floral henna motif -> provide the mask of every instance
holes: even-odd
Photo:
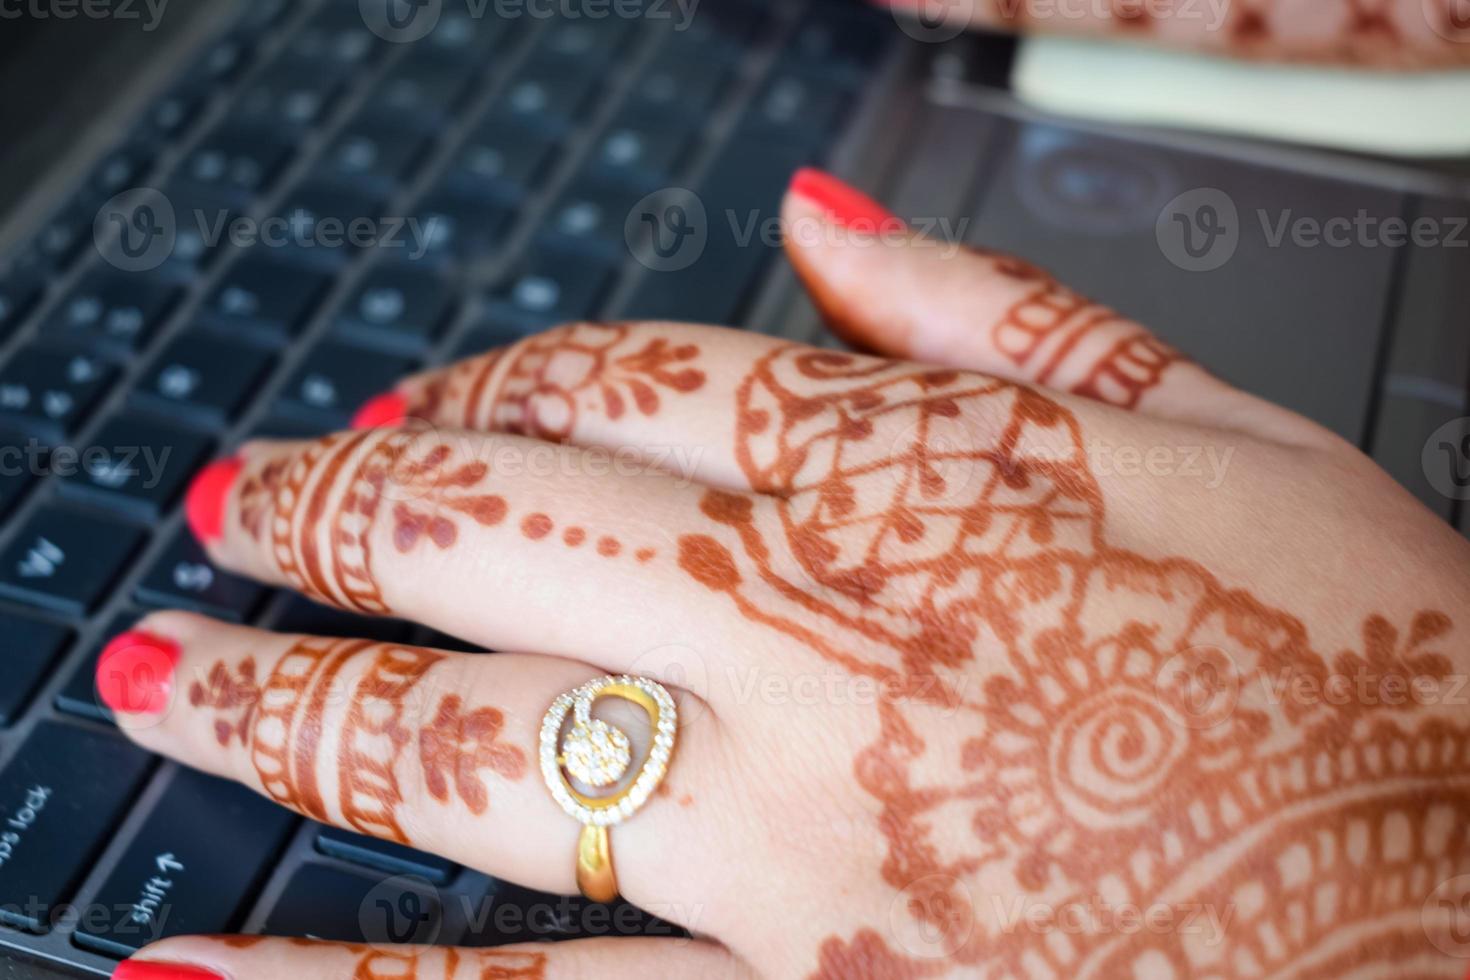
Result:
[[[695,580],[730,597],[749,618],[784,631],[838,665],[884,679],[897,695],[878,704],[881,736],[855,758],[854,779],[881,809],[874,826],[888,845],[879,873],[898,894],[889,930],[828,939],[819,951],[818,977],[931,977],[959,965],[981,977],[1337,976],[1366,963],[1391,973],[1403,949],[1427,944],[1419,908],[1433,884],[1470,869],[1470,727],[1406,704],[1283,697],[1283,677],[1323,686],[1347,675],[1440,679],[1450,664],[1435,647],[1451,627],[1445,614],[1423,611],[1402,636],[1380,616],[1366,620],[1363,653],[1318,654],[1299,619],[1222,584],[1193,561],[1149,558],[1107,543],[1104,504],[1071,413],[1031,390],[968,375],[787,346],[759,361],[737,395],[737,454],[751,485],[774,496],[777,521],[758,521],[751,498],[711,491],[704,505],[711,532],[680,539],[680,564]],[[1063,932],[1016,928],[985,897],[997,894],[1052,908],[1084,907],[1097,896],[1116,908],[1229,904],[1236,914],[1219,933],[1094,928]],[[936,827],[969,827],[961,842]]]
[[[488,795],[478,774],[480,769],[489,769],[507,779],[518,780],[524,775],[526,766],[525,754],[519,747],[498,740],[505,720],[500,710],[488,707],[464,713],[459,695],[448,695],[442,701],[435,718],[420,734],[420,753],[427,787],[432,797],[445,802],[450,798],[449,786],[451,779],[460,798],[474,814],[483,814],[488,806]]]
[[[535,335],[511,347],[463,362],[418,392],[408,411],[412,417],[457,422],[468,429],[506,432],[559,441],[569,439],[583,413],[593,412],[615,421],[635,412],[650,417],[661,411],[663,394],[683,394],[699,390],[707,380],[703,371],[692,365],[701,352],[696,344],[676,344],[632,324],[575,323]],[[446,419],[446,406],[453,406],[454,419]]]
[[[216,662],[209,672],[206,683],[194,682],[189,689],[189,703],[195,708],[210,707],[226,716],[234,714],[234,718],[226,717],[218,718],[215,723],[216,739],[221,746],[227,746],[233,738],[243,745],[247,743],[251,724],[259,699],[260,690],[256,676],[256,666],[253,658],[246,658],[236,668],[233,675],[223,662]]]
[[[223,660],[212,667],[205,682],[192,684],[188,696],[192,707],[215,710],[215,736],[223,747],[237,740],[247,751],[265,792],[278,802],[320,821],[334,822],[374,836],[408,843],[396,814],[403,801],[399,762],[416,756],[429,797],[448,803],[450,782],[465,805],[477,815],[487,812],[489,799],[479,771],[488,769],[508,780],[519,780],[525,773],[524,750],[500,739],[505,717],[491,706],[466,710],[459,695],[444,696],[433,719],[415,731],[410,716],[426,708],[425,676],[445,655],[422,648],[303,636],[284,654],[266,679],[258,682],[255,662],[247,658],[232,669]],[[324,757],[321,742],[325,713],[346,691],[348,703],[330,759]]]

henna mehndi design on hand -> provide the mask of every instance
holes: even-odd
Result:
[[[431,650],[365,641],[302,637],[281,657],[265,680],[258,682],[255,661],[249,657],[231,669],[223,660],[212,665],[206,682],[190,685],[190,705],[216,711],[215,732],[222,747],[237,739],[247,750],[266,793],[280,803],[317,820],[340,823],[362,833],[409,843],[395,813],[403,801],[399,762],[406,757],[418,760],[428,796],[446,803],[454,794],[476,815],[486,812],[490,801],[480,773],[485,769],[513,782],[525,776],[526,758],[522,748],[502,740],[504,716],[497,708],[466,708],[460,695],[446,695],[429,721],[416,729],[412,717],[428,714],[426,674],[445,657]],[[334,756],[324,757],[320,742],[323,720],[333,699],[345,695],[348,699]],[[328,798],[323,785],[336,787],[335,805]],[[415,742],[418,751],[405,755]]]
[[[696,344],[676,344],[661,336],[651,336],[641,325],[580,322],[552,329],[481,357],[465,360],[418,393],[407,411],[412,418],[439,419],[446,400],[463,407],[461,425],[468,429],[506,432],[556,441],[568,440],[584,413],[594,412],[615,421],[633,412],[650,417],[663,408],[662,393],[683,394],[699,390],[707,381],[704,372],[693,365],[700,352]]]
[[[459,796],[473,814],[483,814],[488,806],[488,795],[478,773],[482,769],[490,769],[508,780],[518,780],[526,773],[526,754],[517,746],[499,740],[505,718],[499,710],[488,707],[466,712],[458,695],[446,695],[433,721],[420,732],[420,754],[428,792],[437,800],[448,801],[451,781]]]
[[[1180,557],[1152,558],[1108,544],[1103,495],[1087,464],[1077,420],[1039,392],[981,377],[786,346],[760,360],[738,392],[736,452],[751,484],[777,498],[778,525],[758,524],[749,498],[711,490],[704,503],[711,529],[680,539],[680,565],[697,581],[730,597],[747,617],[784,632],[849,670],[882,678],[897,696],[878,704],[882,735],[854,759],[855,782],[881,807],[874,828],[888,845],[881,876],[899,894],[894,920],[939,941],[916,952],[873,928],[823,942],[816,975],[823,979],[932,977],[961,965],[980,976],[1175,977],[1340,972],[1369,962],[1389,971],[1403,949],[1427,945],[1418,907],[1433,884],[1470,867],[1470,796],[1470,727],[1405,705],[1274,701],[1270,682],[1291,673],[1322,683],[1366,665],[1377,674],[1442,678],[1450,664],[1433,646],[1451,627],[1444,613],[1422,611],[1402,638],[1381,616],[1366,620],[1364,651],[1325,658],[1311,647],[1304,624]],[[1233,903],[1237,914],[1220,937],[1156,931],[1066,933],[1008,928],[985,898],[999,893],[1058,908],[1103,896],[1115,904]],[[945,826],[969,827],[967,841],[938,831]]]

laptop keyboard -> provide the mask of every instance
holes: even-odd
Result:
[[[653,4],[641,19],[567,15],[498,19],[493,5],[447,2],[433,32],[415,43],[389,43],[367,28],[356,0],[254,0],[142,114],[128,137],[98,161],[71,197],[0,265],[0,564],[0,626],[6,666],[0,713],[9,760],[0,771],[0,806],[26,827],[12,853],[0,848],[0,943],[98,973],[156,937],[245,929],[350,940],[488,944],[600,934],[678,931],[631,906],[588,916],[585,901],[538,894],[403,847],[305,822],[239,787],[159,760],[120,738],[92,683],[100,646],[150,608],[179,608],[288,631],[434,642],[422,627],[340,613],[214,569],[182,526],[177,501],[202,462],[253,435],[299,437],[342,427],[361,403],[406,373],[573,318],[639,315],[740,322],[775,250],[748,245],[735,221],[713,220],[703,260],[678,270],[636,261],[642,230],[628,217],[642,197],[671,185],[690,188],[718,214],[771,216],[792,170],[821,160],[857,105],[894,32],[885,16],[842,1],[722,0],[683,25],[675,5]]]

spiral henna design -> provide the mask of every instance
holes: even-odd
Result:
[[[879,874],[896,893],[889,923],[823,942],[816,977],[932,977],[960,965],[979,977],[1337,976],[1365,964],[1391,976],[1408,949],[1422,955],[1431,933],[1419,910],[1433,885],[1470,869],[1470,727],[1407,703],[1283,699],[1280,678],[1301,677],[1320,685],[1367,670],[1383,678],[1446,678],[1450,662],[1435,649],[1452,628],[1448,615],[1424,610],[1403,635],[1378,615],[1366,620],[1362,652],[1325,657],[1311,647],[1304,624],[1182,558],[1151,558],[1108,544],[1103,495],[1089,467],[1076,418],[1036,391],[975,376],[786,346],[761,359],[738,391],[736,452],[749,480],[776,498],[779,524],[758,524],[748,499],[711,490],[704,503],[709,529],[680,539],[680,564],[693,579],[728,598],[751,620],[782,631],[844,669],[884,680],[878,738],[855,756],[853,778],[881,809],[873,828],[887,843]],[[1229,906],[1232,917],[1216,928],[1045,930],[1010,923],[987,897],[999,894],[1057,910],[1102,900],[1141,909]],[[935,829],[970,828],[960,843]]]

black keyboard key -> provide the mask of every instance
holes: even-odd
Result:
[[[472,134],[459,152],[450,170],[448,179],[475,196],[498,195],[513,200],[534,189],[551,169],[558,143],[550,137],[509,122],[492,121]]]
[[[359,348],[335,343],[323,343],[316,347],[286,385],[281,395],[283,410],[319,419],[324,426],[345,425],[356,410],[370,398],[387,390],[412,369],[413,363]]]
[[[407,642],[413,630],[412,625],[401,620],[364,616],[318,603],[296,594],[291,594],[276,618],[272,628],[280,633],[299,633],[327,637],[356,637],[390,643]]]
[[[319,65],[284,59],[270,66],[238,95],[232,108],[232,118],[257,125],[295,129],[305,129],[321,122],[344,92],[345,84],[340,74],[324,69]]]
[[[95,168],[87,184],[87,191],[100,203],[124,191],[141,184],[153,162],[153,152],[147,147],[139,143],[131,143],[118,147],[105,155]]]
[[[436,884],[447,883],[457,866],[438,856],[412,849],[397,843],[367,836],[338,828],[323,826],[317,837],[316,847],[324,854],[385,872],[392,875],[415,875]]]
[[[80,946],[124,958],[152,942],[176,935],[229,933],[236,928],[255,891],[298,820],[289,811],[241,785],[188,769],[178,769],[92,901],[115,914],[83,922],[74,939]]]
[[[154,521],[165,514],[206,459],[213,445],[209,436],[136,417],[126,416],[109,420],[92,440],[92,445],[83,450],[80,468],[62,482],[62,491],[69,496],[96,502],[139,520]]]
[[[2,613],[0,617],[0,662],[3,666],[5,682],[0,688],[0,725],[7,726],[15,722],[30,699],[71,641],[72,633],[65,627],[10,613]]]
[[[407,61],[439,65],[452,61],[460,61],[476,66],[484,64],[483,59],[512,37],[515,20],[507,16],[497,16],[494,10],[487,12],[481,0],[462,0],[446,5],[426,35],[413,42]]]
[[[648,914],[621,900],[608,905],[594,903],[580,896],[562,896],[537,891],[497,879],[485,901],[482,915],[469,924],[470,931],[462,940],[466,946],[497,946],[515,943],[559,941],[605,936],[640,936],[675,938],[687,935],[682,929]]]
[[[391,187],[409,180],[427,155],[430,144],[430,136],[405,125],[387,121],[364,121],[348,126],[323,154],[320,173],[324,179],[363,181],[376,185]]]
[[[239,622],[249,619],[265,598],[268,590],[255,581],[220,570],[213,565],[190,533],[180,531],[137,587],[135,598],[139,603],[158,608],[186,608],[215,618]]]
[[[851,100],[848,89],[838,82],[803,69],[783,70],[774,74],[750,108],[743,124],[745,131],[765,137],[799,142],[814,148],[824,146],[840,125]]]
[[[407,876],[379,880],[319,864],[304,864],[294,874],[269,914],[263,930],[269,935],[348,942],[432,944],[442,926],[442,905],[427,882],[417,884]]]
[[[786,58],[815,70],[825,71],[849,81],[859,81],[876,69],[878,59],[893,36],[892,21],[873,11],[855,5],[829,0],[818,0],[809,10],[791,37],[785,53]]]
[[[207,90],[237,77],[250,62],[251,48],[246,37],[230,36],[211,43],[207,49],[184,74],[181,83],[190,87]]]
[[[41,297],[44,287],[40,277],[27,274],[17,274],[0,279],[0,336],[4,336],[15,328]]]
[[[244,257],[225,274],[203,308],[205,323],[228,334],[250,336],[277,342],[295,336],[306,326],[312,313],[330,285],[329,279],[317,272],[284,262],[278,257],[261,253],[254,253]]]
[[[614,257],[626,250],[625,229],[629,214],[640,196],[635,189],[614,187],[602,182],[582,181],[569,188],[552,209],[545,223],[543,234],[558,241],[592,249]]]
[[[93,225],[96,214],[96,207],[79,201],[66,206],[55,214],[45,223],[32,241],[31,246],[37,264],[42,268],[65,269],[79,255],[85,245],[93,240]]]
[[[404,267],[398,268],[379,266],[367,275],[341,311],[338,320],[338,329],[359,339],[415,354],[428,346],[436,339],[453,309],[454,295],[446,283],[431,274]]]
[[[708,60],[731,60],[740,57],[755,40],[769,22],[769,16],[755,4],[724,4],[701,5],[686,17],[673,17],[665,21],[666,28],[673,36],[669,42],[697,57]]]
[[[732,74],[731,68],[722,61],[700,58],[674,44],[655,58],[635,84],[632,95],[636,105],[645,110],[660,113],[677,113],[691,120],[703,120],[714,110],[724,93]]]
[[[507,315],[502,311],[493,309],[488,311],[484,321],[468,332],[455,347],[454,359],[460,359],[481,354],[493,349],[505,346],[518,341],[529,335],[554,324],[542,318],[519,317]]]
[[[628,42],[634,22],[628,18],[614,16],[594,19],[590,17],[570,18],[551,24],[538,39],[535,57],[546,59],[550,63],[560,61],[584,71],[591,67],[599,70],[613,61]]]
[[[378,193],[364,188],[355,188],[341,184],[315,183],[292,191],[277,215],[286,229],[281,242],[267,242],[268,246],[283,245],[279,250],[290,260],[303,260],[324,268],[335,269],[348,262],[359,248],[390,245],[387,224],[379,221],[383,198]],[[403,227],[398,227],[397,244],[402,245],[406,239]]]
[[[381,51],[383,46],[380,40],[370,32],[356,4],[328,4],[306,24],[293,32],[286,50],[289,57],[346,72],[366,63]]]
[[[225,190],[176,181],[163,188],[163,194],[173,209],[176,231],[170,258],[173,264],[189,273],[204,268],[219,254],[222,247],[232,243],[240,215],[234,202]]]
[[[433,265],[473,263],[492,256],[499,250],[511,228],[515,213],[509,206],[486,199],[442,189],[431,194],[420,203],[406,229],[411,247],[394,249],[391,253],[405,260]]]
[[[202,420],[217,425],[232,421],[248,404],[273,361],[271,355],[257,348],[197,333],[190,333],[174,339],[159,355],[134,392],[134,398],[139,404],[170,415]]]
[[[671,319],[715,323],[737,323],[756,280],[777,249],[761,241],[757,229],[746,239],[742,227],[719,219],[723,215],[767,215],[779,213],[779,202],[792,173],[810,159],[807,151],[794,143],[737,138],[721,155],[699,188],[705,218],[680,204],[680,229],[672,230],[672,206],[664,206],[662,213],[648,212],[652,220],[641,224],[644,236],[635,252],[650,270],[617,315],[630,318]],[[707,232],[703,242],[684,229],[689,222],[707,221]],[[685,248],[699,249],[689,255],[680,251]]]
[[[8,515],[37,481],[49,471],[48,463],[49,453],[48,448],[34,438],[0,434],[0,518]]]
[[[566,66],[532,63],[521,71],[501,96],[496,108],[496,114],[510,117],[527,125],[540,125],[559,130],[581,118],[602,85],[598,75],[570,69]]]
[[[63,724],[43,723],[35,728],[0,775],[0,820],[7,831],[0,840],[0,920],[33,931],[46,931],[59,904],[71,897],[71,889],[89,868],[152,768],[155,757],[114,735],[95,733]]]
[[[48,438],[59,440],[77,429],[90,413],[116,378],[117,370],[92,356],[30,346],[17,352],[0,372],[0,414]]]
[[[691,147],[693,140],[693,132],[669,126],[667,120],[625,118],[615,122],[607,129],[594,147],[591,164],[602,176],[646,190],[650,190],[666,181],[679,170]]]
[[[178,174],[183,179],[205,187],[250,196],[269,187],[294,155],[294,144],[277,132],[259,127],[248,128],[227,122],[205,137],[181,165]]]
[[[94,343],[120,354],[135,352],[145,346],[182,294],[178,288],[143,275],[99,270],[86,276],[54,310],[40,329],[50,339],[66,339],[89,347]]]
[[[160,98],[145,111],[139,125],[140,138],[164,141],[171,140],[181,135],[200,114],[207,98],[203,91],[181,89],[172,92]]]
[[[111,640],[132,628],[141,617],[142,613],[123,613],[113,617],[104,632],[96,640],[81,663],[76,667],[55,699],[56,709],[71,715],[109,724],[114,723],[114,716],[111,710],[101,702],[96,689],[96,680],[101,654]]]
[[[363,112],[399,126],[412,127],[427,133],[436,133],[449,121],[468,95],[476,69],[475,65],[448,63],[427,63],[411,61],[396,64],[367,96]]]
[[[524,315],[555,321],[589,319],[595,317],[612,281],[612,269],[589,257],[544,249],[536,254],[503,284],[496,296],[495,304]]]

